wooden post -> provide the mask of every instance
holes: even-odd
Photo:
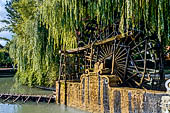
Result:
[[[52,97],[51,95],[48,101],[48,105],[50,102]]]
[[[91,48],[90,56],[90,69],[92,69],[92,65],[93,55],[93,49],[94,41],[91,45],[91,46],[90,50]]]
[[[161,89],[161,84],[165,81],[164,68],[164,54],[163,45],[163,41],[161,41],[160,44],[161,44],[160,47],[160,57],[159,55],[160,59],[160,79],[159,86]],[[161,38],[161,40],[162,40],[162,39]]]
[[[144,60],[144,75],[146,72],[146,67],[147,55],[147,39],[145,42],[145,47]]]
[[[76,79],[78,79],[78,57],[76,53],[75,58],[75,69]]]
[[[87,53],[87,49],[85,52],[84,50],[85,57],[84,55],[84,60],[85,64],[83,65],[85,65],[85,69],[84,70],[88,69],[87,68],[87,57],[86,59]]]
[[[97,47],[97,51],[96,58],[96,63],[98,61],[99,55],[98,57],[99,53],[99,47]]]
[[[78,59],[77,64],[78,71],[77,69],[78,72],[77,73],[77,79],[79,79],[80,67],[80,56],[77,55],[77,61]]]
[[[60,59],[60,63],[59,72],[58,85],[58,105],[60,102],[60,89],[61,91],[60,87],[61,89],[61,85],[60,81],[61,77],[62,65],[62,54],[61,52]]]
[[[147,56],[147,39],[145,42],[145,46],[144,59],[144,68],[142,77],[140,81],[140,87],[142,83],[146,72],[146,68]]]
[[[115,58],[115,54],[116,44],[114,42],[114,47],[112,57],[112,70],[111,74],[114,74],[114,68]]]
[[[128,47],[126,60],[124,72],[124,82],[127,78],[127,70],[129,58],[130,47],[129,49]]]
[[[65,90],[65,103],[63,104],[67,105],[67,82],[66,69],[67,64],[66,61],[66,49],[64,47],[64,67],[65,65],[64,70],[64,76]]]
[[[65,103],[63,104],[67,105],[67,82],[65,78]]]

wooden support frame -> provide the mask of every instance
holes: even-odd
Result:
[[[145,74],[150,74],[154,71],[156,75],[157,70],[153,68],[154,67],[156,68],[159,67],[154,65],[158,65],[155,63],[159,61],[161,62],[160,65],[164,61],[160,60],[162,58],[154,58],[157,60],[152,60],[152,58],[146,56],[149,56],[147,52],[151,53],[151,51],[154,51],[154,47],[149,46],[151,47],[148,48],[149,43],[153,42],[148,37],[144,37],[144,35],[140,33],[134,34],[137,32],[130,31],[123,34],[119,34],[119,35],[104,39],[99,41],[95,41],[83,47],[75,48],[77,49],[67,50],[61,51],[61,53],[64,57],[62,59],[64,58],[64,66],[63,72],[66,72],[66,65],[65,58],[67,54],[74,54],[78,56],[78,54],[80,54],[84,52],[85,56],[84,54],[85,73],[88,72],[92,71],[93,65],[97,66],[94,64],[98,62],[98,66],[102,61],[102,66],[103,72],[105,72],[105,74],[113,74],[119,77],[122,84],[126,85],[131,87],[132,86],[136,85],[137,87],[141,87],[142,84],[146,82]],[[76,75],[80,74],[79,67],[80,63],[78,59],[79,59],[78,57],[76,61],[76,66],[77,72],[76,70]],[[63,74],[65,78],[65,105],[67,100],[66,97],[67,93],[66,91],[67,87],[66,76],[67,75]],[[149,66],[145,64],[149,62],[151,62],[154,66],[150,68]],[[163,78],[162,73],[161,71],[160,76],[160,78]],[[60,87],[60,83],[58,82],[59,83],[59,87]],[[155,55],[157,56],[159,57],[159,55]],[[107,62],[111,62],[110,64]],[[108,67],[107,69],[107,65],[109,65]],[[60,97],[58,94],[58,98]],[[155,64],[153,64],[154,61]],[[135,34],[136,36],[133,35]],[[105,66],[106,63],[106,68]],[[97,69],[96,67],[95,70]]]
[[[125,66],[124,71],[124,82],[127,78],[127,69],[128,65],[129,57],[130,48],[127,48],[127,53]]]
[[[4,98],[3,102],[7,101],[8,99],[12,97],[12,95],[10,95],[5,99]]]
[[[112,69],[111,74],[114,74],[114,70],[115,58],[115,52],[116,44],[114,42],[114,47],[112,55]]]
[[[60,104],[60,97],[61,85],[60,81],[61,77],[62,65],[62,58],[63,54],[61,54],[60,57],[60,65],[59,72],[58,85],[58,100],[57,98],[58,104]]]
[[[49,101],[48,99],[48,104],[50,104],[50,102],[53,96],[50,96]]]
[[[142,77],[140,81],[140,87],[142,84],[146,73],[146,69],[147,57],[147,40],[145,40],[145,46],[144,59],[144,69],[142,75]]]
[[[41,98],[41,97],[40,95],[37,101],[37,105],[38,104]]]
[[[13,100],[13,103],[17,101],[21,96],[20,94],[16,99]]]
[[[18,94],[0,94],[2,99],[4,99],[3,102],[5,102],[9,100],[11,101],[8,103],[11,103],[9,104],[14,103],[20,100],[21,101],[23,101],[23,104],[27,102],[29,100],[37,103],[37,104],[41,101],[47,102],[46,101],[47,99],[53,101],[51,102],[55,102],[55,96],[54,98],[52,94],[51,96],[45,95],[32,95]]]
[[[30,97],[29,95],[24,101],[24,103],[26,103]]]

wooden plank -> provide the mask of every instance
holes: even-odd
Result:
[[[137,47],[137,51],[141,54],[138,55],[140,55],[142,59],[144,59],[142,55],[141,50],[140,50],[138,46],[139,46],[140,45],[138,44],[139,45],[135,47],[136,49]],[[134,39],[134,44],[137,45],[135,41]],[[132,52],[132,49],[131,50]]]
[[[145,42],[145,47],[144,60],[144,68],[141,80],[140,81],[140,85],[142,85],[143,81],[146,71],[146,65],[147,59],[146,61],[147,57],[147,39]]]
[[[116,41],[114,44],[114,49],[112,55],[112,69],[111,74],[114,74],[114,70],[115,60],[115,54],[116,44],[115,46]]]
[[[129,56],[131,61],[132,61],[135,68],[138,74],[139,73],[140,73],[136,64],[132,58],[133,57]],[[129,65],[129,67],[130,67],[130,66]]]
[[[48,99],[48,104],[49,104],[53,96],[50,96],[49,101]]]
[[[90,45],[86,45],[86,46],[73,49],[65,51],[67,52],[65,53],[71,54],[81,51],[85,50],[90,48]],[[62,52],[63,52],[63,51],[62,50]]]
[[[146,40],[143,41],[138,44],[137,45],[134,41],[135,45],[131,50],[133,50],[139,46],[143,44],[142,43],[146,42],[144,41]]]
[[[12,95],[10,95],[4,100],[2,101],[4,102],[8,100],[8,99],[12,97]]]
[[[41,96],[40,96],[37,101],[37,105],[38,104],[41,98]]]
[[[11,98],[12,99],[14,99],[10,97],[17,97],[10,103],[13,103],[20,99],[20,96],[22,100],[22,97],[25,97],[26,99],[25,98],[24,103],[26,103],[30,97],[34,99],[37,98],[38,98],[37,102],[38,104],[41,98],[50,99],[51,100],[52,99],[56,99],[52,96],[50,97],[46,95],[24,95],[18,94],[20,95],[14,94],[0,94],[0,96],[6,96],[7,98],[2,101],[4,102]]]
[[[124,49],[120,51],[120,52],[115,55],[115,59],[118,59],[124,55],[126,55],[126,52],[123,52],[127,50],[126,49],[125,47]]]
[[[125,80],[127,81],[138,75],[138,73],[136,73],[134,74],[127,79]]]
[[[64,65],[65,63],[64,71],[64,75],[65,79],[64,77],[65,85],[65,105],[67,105],[67,82],[66,69],[66,62],[67,64],[66,60],[66,56],[67,58],[66,53],[66,48],[64,46]]]
[[[21,96],[20,94],[16,99],[13,100],[13,103],[17,101]]]
[[[65,100],[64,104],[67,105],[67,80],[65,78],[65,84],[64,82],[65,86]]]
[[[132,36],[132,32],[130,30],[129,32],[122,34],[117,35],[107,39],[100,41],[95,43],[95,45],[101,45],[112,41],[116,39],[119,39],[120,41],[120,39],[125,37],[125,34],[128,38],[128,36]]]
[[[141,54],[145,52],[145,50],[143,50],[139,52],[135,52],[131,54],[132,56],[135,55]],[[147,51],[155,48],[152,47],[151,48],[147,48]]]
[[[127,78],[127,70],[129,58],[129,54],[130,48],[128,48],[127,53],[126,61],[124,71],[124,82]]]
[[[59,104],[60,102],[60,92],[61,88],[60,90],[61,85],[60,81],[61,77],[62,65],[62,53],[60,56],[60,65],[59,72],[58,85],[58,99],[57,100]]]
[[[90,70],[92,68],[92,64],[93,54],[93,45],[92,43],[90,50],[91,50],[90,53]]]
[[[26,103],[30,97],[29,95],[25,100],[24,103]]]
[[[97,42],[94,43],[94,46],[101,45],[112,41],[116,39],[120,39],[119,40],[122,38],[125,38],[125,35],[127,37],[132,36],[132,31],[129,31],[129,32],[122,34],[117,35],[107,39]],[[67,54],[74,54],[74,53],[88,49],[92,48],[91,47],[91,45],[86,45],[86,46],[73,49],[69,50],[66,51]],[[62,54],[64,51],[61,51]]]

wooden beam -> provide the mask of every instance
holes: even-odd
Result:
[[[16,99],[13,100],[13,103],[17,101],[21,96],[20,94]]]
[[[30,97],[29,95],[25,100],[24,103],[26,103]]]
[[[65,100],[64,104],[67,105],[67,82],[65,77]]]
[[[141,80],[140,81],[140,85],[142,85],[145,75],[146,71],[146,67],[147,57],[147,39],[145,42],[145,47],[144,60],[144,68]]]
[[[90,70],[92,68],[92,64],[93,54],[93,44],[91,44],[91,46],[90,51],[91,49],[90,54]]]
[[[64,77],[65,89],[65,105],[67,105],[67,82],[66,69],[67,64],[66,61],[66,48],[64,46],[64,62],[65,66],[64,69],[64,73],[65,79]]]
[[[114,70],[115,60],[115,52],[116,46],[114,42],[114,49],[112,53],[112,69],[111,74],[114,74]]]
[[[37,105],[38,104],[41,98],[41,96],[40,96],[37,101]]]
[[[132,31],[129,31],[129,32],[122,34],[117,35],[107,39],[100,41],[94,43],[94,46],[102,45],[103,44],[114,41],[116,39],[121,40],[119,39],[125,38],[125,35],[127,37],[132,36]],[[83,51],[87,49],[90,49],[91,47],[91,45],[86,45],[86,46],[73,49],[69,50],[66,51],[67,54],[74,54],[78,52]],[[60,53],[63,53],[65,51],[60,51]]]
[[[58,85],[58,99],[57,100],[59,104],[60,102],[60,92],[61,88],[60,90],[61,86],[60,80],[61,78],[62,65],[62,53],[60,56],[60,63],[59,72]]]
[[[69,50],[66,51],[67,54],[75,54],[77,52],[83,51],[90,48],[90,45],[86,45],[86,46],[73,49]],[[65,51],[60,51],[63,53]]]
[[[4,100],[2,101],[4,102],[8,100],[8,99],[12,97],[12,95],[10,95]]]
[[[124,71],[124,82],[127,78],[127,69],[128,65],[129,57],[130,48],[126,48],[129,50],[127,50],[127,54],[125,66]]]
[[[39,103],[40,99],[49,99],[49,96],[45,95],[27,95],[21,94],[23,95],[19,94],[0,94],[2,96],[7,98],[2,101],[4,102],[8,100],[8,99],[13,100],[13,101],[9,103],[13,103],[20,99],[20,100],[24,101],[25,104],[26,102],[31,96],[31,100],[33,101],[38,98],[39,99],[35,102]],[[52,95],[50,98],[51,101],[51,99],[55,99]],[[17,97],[15,99],[11,98],[13,97]]]
[[[125,35],[127,37],[132,36],[132,31],[130,31],[123,34],[120,34],[107,39],[100,41],[95,43],[94,45],[101,45],[112,41],[116,39],[120,40],[121,38],[125,38]]]
[[[51,95],[48,101],[48,105],[50,102],[52,97]]]

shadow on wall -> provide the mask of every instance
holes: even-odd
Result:
[[[72,107],[78,108],[82,110],[86,110],[90,112],[99,113],[164,113],[165,109],[166,106],[161,107],[161,105],[165,105],[165,102],[161,100],[166,96],[170,97],[170,94],[166,92],[160,91],[156,91],[139,89],[123,87],[123,88],[118,87],[114,86],[114,88],[110,83],[109,76],[98,76],[94,74],[84,75],[86,74],[84,74],[81,79],[81,83],[73,82],[67,82],[66,84],[62,81],[61,83],[60,100],[61,104],[65,104]],[[58,89],[56,89],[56,102],[58,102]],[[56,82],[56,88],[58,88],[58,82]],[[65,84],[67,89],[65,91]]]

